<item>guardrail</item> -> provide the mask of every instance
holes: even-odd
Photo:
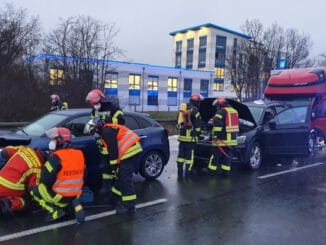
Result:
[[[0,122],[0,129],[2,130],[6,130],[14,128],[21,127],[27,124],[29,122]]]

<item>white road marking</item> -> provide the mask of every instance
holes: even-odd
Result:
[[[76,224],[78,222],[75,220],[70,220],[63,222],[54,224],[36,228],[27,230],[2,236],[0,236],[0,242],[19,238],[30,235],[39,233],[50,230],[64,227]],[[85,222],[109,216],[116,214],[116,210],[111,210],[113,211],[109,211],[101,213],[88,216],[85,218]],[[136,205],[137,210],[138,209],[162,203],[167,202],[167,199],[158,199],[156,200],[139,204]]]
[[[304,169],[314,167],[325,164],[326,163],[320,162],[318,163],[316,163],[304,166],[291,169],[278,172],[274,173],[261,176],[257,177],[260,179],[264,179],[272,177],[279,175],[285,174],[291,172],[293,172]]]

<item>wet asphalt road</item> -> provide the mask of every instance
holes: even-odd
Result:
[[[163,173],[158,180],[151,182],[144,181],[141,177],[135,177],[138,203],[145,203],[159,199],[167,199],[167,202],[138,209],[134,216],[123,216],[111,215],[89,221],[82,225],[75,224],[42,232],[39,227],[48,228],[42,221],[40,213],[19,214],[15,219],[8,221],[0,220],[0,244],[130,244],[326,244],[326,151],[321,151],[317,155],[307,158],[289,158],[279,159],[264,165],[259,171],[253,172],[246,169],[238,163],[233,164],[231,177],[227,178],[219,176],[210,176],[202,173],[186,178],[182,181],[177,180],[175,160],[177,152],[177,143],[175,139],[171,139],[171,159]],[[87,215],[97,214],[112,210],[112,208],[87,208]],[[21,231],[36,228],[36,234],[28,235],[14,239]]]

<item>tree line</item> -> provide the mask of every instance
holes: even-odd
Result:
[[[0,121],[29,121],[49,110],[49,95],[53,93],[59,93],[63,100],[68,100],[71,107],[85,107],[84,96],[93,85],[93,78],[97,78],[95,86],[103,86],[102,82],[107,68],[105,63],[88,62],[87,59],[116,59],[123,56],[124,52],[115,43],[115,39],[118,34],[119,30],[115,23],[106,23],[89,16],[77,16],[60,19],[54,29],[43,33],[39,18],[28,14],[26,9],[18,8],[9,3],[0,5],[0,100],[1,104],[0,113]],[[258,97],[270,74],[271,70],[276,68],[281,55],[286,56],[288,68],[318,65],[326,65],[326,53],[314,59],[308,59],[309,53],[312,43],[309,36],[293,28],[285,29],[277,24],[265,28],[259,20],[248,20],[241,28],[243,32],[251,37],[250,42],[239,41],[236,48],[228,50],[226,56],[226,67],[230,72],[231,81],[239,98],[244,94],[244,99],[250,99]],[[39,53],[46,53],[59,55],[63,57],[81,57],[86,59],[82,61],[77,59],[73,61],[66,59],[57,64],[60,69],[64,70],[64,84],[59,86],[52,86],[41,77],[37,67],[31,62],[26,62],[26,58]]]

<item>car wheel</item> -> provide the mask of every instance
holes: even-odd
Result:
[[[164,168],[165,164],[165,160],[162,154],[157,151],[152,151],[148,153],[147,153],[143,159],[140,166],[140,170],[139,171],[142,177],[149,180],[155,179],[160,176]]]
[[[259,168],[262,164],[262,148],[259,142],[253,142],[249,148],[248,151],[247,165],[250,169],[255,170]]]
[[[316,146],[316,137],[314,133],[310,133],[308,137],[307,144],[307,153],[309,154],[313,154],[315,152]]]

